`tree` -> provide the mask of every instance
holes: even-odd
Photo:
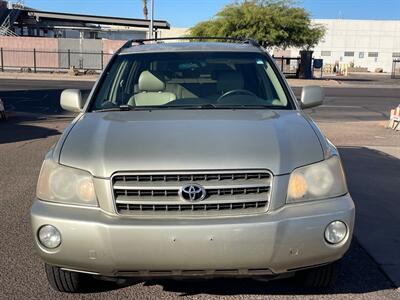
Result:
[[[148,18],[148,8],[147,6],[148,0],[142,0],[143,8],[143,14],[145,19],[147,20]]]
[[[190,29],[191,36],[210,36],[233,37],[248,37],[257,40],[261,45],[268,46],[276,46],[284,49],[288,47],[296,47],[308,50],[316,45],[323,37],[325,33],[325,29],[322,25],[312,24],[309,13],[303,8],[293,6],[292,2],[288,0],[250,0],[246,1],[238,1],[225,7],[217,13],[214,17],[207,21],[200,22]]]

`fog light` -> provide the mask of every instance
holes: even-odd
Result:
[[[39,229],[38,234],[38,238],[41,244],[45,247],[51,249],[53,249],[57,247],[61,244],[61,235],[59,231],[54,226],[50,225],[44,225]]]
[[[340,221],[333,221],[326,227],[325,232],[325,238],[328,243],[333,244],[337,244],[343,241],[347,234],[347,228],[346,224]]]

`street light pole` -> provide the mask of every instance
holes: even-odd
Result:
[[[150,29],[149,36],[151,40],[154,36],[154,0],[151,0],[151,12]]]

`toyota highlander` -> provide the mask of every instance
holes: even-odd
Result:
[[[340,260],[349,248],[353,231],[355,208],[348,190],[338,151],[303,110],[322,104],[324,93],[320,87],[308,86],[302,89],[301,99],[297,99],[268,53],[254,41],[247,39],[223,41],[181,41],[168,43],[157,41],[130,41],[114,54],[85,101],[79,90],[70,89],[63,91],[60,102],[63,109],[78,114],[45,157],[38,180],[36,197],[31,208],[31,224],[38,254],[43,259],[49,283],[54,289],[64,292],[79,292],[100,279],[115,280],[128,277],[148,278],[167,277],[173,278],[244,277],[282,278],[294,275],[307,286],[324,287],[333,284]]]

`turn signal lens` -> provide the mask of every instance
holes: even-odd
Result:
[[[298,174],[294,174],[290,179],[288,191],[289,197],[294,198],[303,198],[307,191],[307,182],[303,175]]]
[[[290,176],[288,188],[287,201],[289,203],[304,201],[317,200],[341,196],[347,193],[347,188],[344,174],[339,157],[333,156],[326,160],[294,170]]]
[[[82,178],[77,184],[76,190],[79,198],[86,202],[91,202],[95,201],[95,193],[93,183],[91,179],[89,178]]]

